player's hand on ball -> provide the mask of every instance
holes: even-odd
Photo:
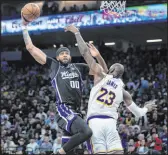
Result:
[[[25,20],[22,14],[22,10],[21,12],[21,16],[22,24],[24,25],[28,25],[30,23],[26,21]]]
[[[148,112],[150,112],[157,109],[157,105],[155,104],[156,100],[152,100],[147,102],[146,101],[144,108],[145,106],[148,110]]]
[[[75,34],[77,32],[79,32],[79,29],[73,25],[70,25],[64,28],[66,33],[68,31],[69,31]]]
[[[40,8],[37,4],[33,3],[28,3],[25,5],[24,6],[21,11],[22,23],[22,24],[26,25],[31,22],[35,21],[39,16],[40,18]]]
[[[93,57],[98,57],[96,56],[100,55],[99,51],[97,50],[95,46],[91,43],[86,43],[89,48],[90,52]]]

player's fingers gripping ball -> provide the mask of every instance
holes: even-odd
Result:
[[[21,12],[23,19],[27,22],[31,22],[38,18],[40,15],[40,8],[37,4],[33,3],[29,3],[27,4],[22,8]]]

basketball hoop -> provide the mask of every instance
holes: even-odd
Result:
[[[125,11],[126,1],[120,0],[116,1],[118,0],[113,0],[111,1],[102,1],[100,8],[101,11],[104,11],[105,14],[115,15],[119,16],[123,16],[125,13]]]

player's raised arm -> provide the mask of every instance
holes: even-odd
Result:
[[[100,53],[94,45],[90,43],[87,43],[88,46],[91,54],[94,58],[95,57],[99,64],[100,65],[101,65],[105,73],[109,72],[108,71],[107,65],[106,64],[103,58]]]
[[[98,64],[96,62],[92,56],[87,45],[83,39],[78,29],[73,25],[70,25],[66,27],[65,30],[65,31],[69,31],[75,34],[75,35],[77,42],[79,50],[82,56],[83,56],[89,67],[92,71],[94,75],[95,75],[95,74],[100,76],[103,77],[104,77],[103,71],[102,67]]]
[[[21,14],[22,20],[22,31],[24,40],[26,47],[26,48],[38,63],[42,64],[42,65],[46,63],[46,58],[47,58],[45,53],[43,52],[33,44],[28,32],[27,25],[28,25],[28,21],[27,23],[23,18]]]
[[[151,111],[155,109],[156,109],[157,106],[155,105],[155,101],[147,102],[147,104],[143,107],[145,108],[141,108],[136,105],[133,101],[131,96],[128,92],[123,89],[123,96],[124,102],[129,110],[137,117],[141,117],[145,115],[146,113]]]

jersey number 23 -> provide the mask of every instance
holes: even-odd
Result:
[[[98,102],[103,104],[107,106],[109,106],[113,104],[113,100],[114,100],[116,96],[115,93],[114,93],[111,91],[109,91],[105,88],[101,88],[100,93],[100,94],[97,98],[97,100]]]

